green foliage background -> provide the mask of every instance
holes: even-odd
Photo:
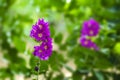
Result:
[[[32,55],[33,47],[36,43],[34,40],[29,37],[30,30],[32,26],[38,19],[39,18],[44,18],[45,20],[50,22],[50,26],[51,36],[53,38],[54,50],[52,55],[48,61],[40,61],[40,70],[39,74],[44,75],[46,80],[110,80],[111,77],[114,80],[120,80],[120,0],[0,0],[0,54],[2,55],[1,59],[4,59],[7,63],[7,67],[0,67],[0,80],[5,80],[3,79],[9,78],[12,80],[14,80],[14,75],[19,74],[24,74],[26,80],[27,78],[31,78],[32,75],[37,75],[37,72],[34,71],[34,67],[36,66],[39,59],[35,57]],[[80,31],[82,26],[82,23],[86,20],[90,20],[88,19],[93,18],[99,22],[101,26],[101,29],[99,35],[92,40],[100,47],[100,51],[97,52],[83,47],[79,44]],[[66,77],[64,72],[63,74],[62,69],[64,68],[70,72],[71,76]],[[72,64],[68,65],[69,62],[73,62],[75,68],[72,67]],[[56,76],[53,75],[56,74]]]

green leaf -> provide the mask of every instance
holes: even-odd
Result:
[[[15,46],[20,52],[24,52],[25,50],[25,46],[26,48],[25,43],[22,39],[19,38],[21,37],[15,37],[17,36],[13,37],[13,42]]]
[[[57,75],[55,78],[51,79],[53,80],[64,80],[64,75],[62,74]]]
[[[39,58],[35,56],[31,55],[30,61],[30,65],[31,67],[35,67],[39,61]]]
[[[95,61],[94,67],[95,66],[97,68],[102,69],[106,69],[112,67],[112,65],[109,61],[109,60],[102,58],[99,60],[98,57]]]
[[[59,10],[64,10],[61,8],[63,8],[65,4],[65,0],[50,0],[49,4],[50,2],[52,7],[56,7],[58,11]]]
[[[55,70],[56,71],[60,70],[61,66],[62,68],[62,63],[65,63],[66,61],[63,56],[55,51],[54,50],[50,58],[49,59],[49,64],[53,71]]]
[[[53,26],[51,26],[50,29],[51,36],[53,39],[55,35],[55,31]]]
[[[73,73],[72,78],[74,80],[82,80],[82,78],[83,74],[82,74],[78,71],[77,71]]]
[[[113,74],[113,80],[115,80],[120,79],[120,74]]]
[[[60,33],[59,34],[55,36],[54,41],[59,44],[62,42],[63,35]]]
[[[97,78],[97,80],[104,80],[104,78],[102,74],[103,73],[97,72],[95,72],[95,74]]]
[[[38,71],[43,72],[44,72],[48,71],[48,61],[41,61],[40,59],[40,68],[39,66],[40,70]]]
[[[120,54],[120,42],[119,42],[117,43],[116,43],[114,47],[114,51],[118,54]]]
[[[67,49],[67,45],[65,44],[61,44],[60,46],[59,44],[59,49],[65,51]]]
[[[54,51],[49,59],[49,62],[50,66],[52,69],[53,70],[59,70],[60,68],[59,64],[58,66],[59,63],[57,55],[56,51],[55,53]]]

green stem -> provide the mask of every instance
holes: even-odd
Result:
[[[38,69],[37,80],[39,80],[39,71]]]
[[[40,60],[39,60],[37,65],[38,67],[37,76],[37,80],[39,80],[39,76],[40,66]]]

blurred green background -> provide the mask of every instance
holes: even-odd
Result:
[[[45,20],[50,22],[50,26],[51,36],[53,39],[53,53],[48,61],[40,61],[39,80],[120,80],[120,0],[0,0],[0,80],[36,80],[37,73],[34,69],[39,59],[32,55],[34,45],[38,44],[34,40],[29,37],[31,26],[40,18],[44,18]],[[101,29],[99,35],[93,39],[96,44],[101,48],[98,52],[82,47],[79,42],[80,32],[82,24],[86,20],[90,20],[88,19],[93,18],[100,23]]]

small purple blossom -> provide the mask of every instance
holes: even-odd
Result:
[[[91,39],[87,39],[86,36],[89,37],[93,37],[98,35],[100,28],[100,26],[98,22],[93,19],[91,19],[87,21],[84,21],[81,32],[80,42],[82,46],[88,48],[93,49],[97,51],[99,50],[98,46],[93,42],[92,43]]]
[[[39,19],[37,23],[36,24],[32,26],[32,29],[30,33],[30,37],[34,38],[35,40],[39,42],[39,41],[43,42],[38,46],[34,46],[34,50],[33,55],[38,57],[42,60],[48,60],[49,56],[50,57],[52,53],[52,38],[50,38],[50,32],[49,27],[49,23],[44,21],[44,19]]]
[[[99,32],[100,26],[98,22],[93,19],[88,20],[90,21],[85,21],[83,24],[82,31],[81,29],[82,35],[92,36],[96,36]]]
[[[91,40],[84,37],[82,37],[81,39],[80,37],[80,42],[82,46],[87,48],[91,48],[91,45],[92,41]]]
[[[81,45],[84,47],[92,49],[98,51],[99,49],[97,45],[89,39],[85,38],[86,37],[81,37],[80,40]]]
[[[50,36],[49,25],[47,21],[46,23],[43,19],[39,19],[37,23],[36,24],[32,26],[32,29],[30,33],[30,36],[36,40],[37,41],[45,40],[45,37]]]
[[[34,46],[34,51],[33,53],[36,57],[37,56],[42,60],[46,60],[51,56],[52,52],[52,42],[48,42],[50,41],[46,42],[42,42],[41,45],[37,46]]]

